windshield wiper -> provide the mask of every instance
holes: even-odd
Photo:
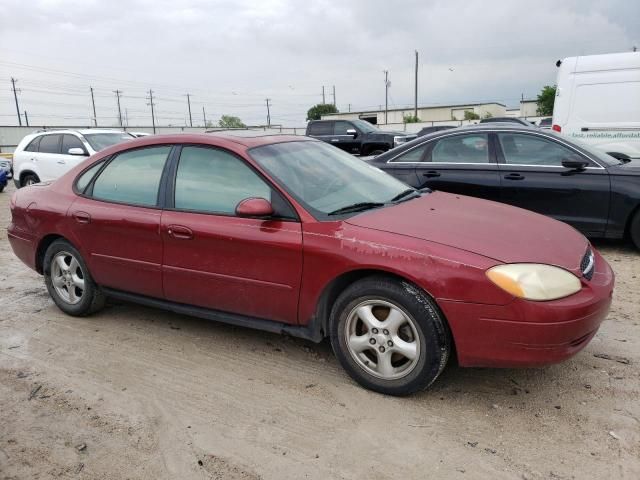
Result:
[[[385,206],[385,203],[375,202],[360,202],[356,203],[342,207],[338,209],[328,213],[328,215],[339,215],[339,214],[355,212],[362,211],[369,209]]]
[[[413,193],[419,194],[418,193],[415,189],[411,188],[412,189],[407,189],[395,196],[389,201],[393,202],[398,201],[405,197]]]

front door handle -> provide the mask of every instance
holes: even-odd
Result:
[[[423,176],[429,178],[440,177],[441,175],[441,173],[436,171],[431,170],[424,173],[423,172]]]
[[[504,178],[508,180],[522,180],[526,178],[522,175],[518,173],[511,173],[504,176]]]
[[[167,234],[176,239],[184,240],[188,240],[193,239],[193,234],[192,230],[186,227],[179,225],[169,225],[167,229]]]
[[[341,140],[339,139],[333,138],[329,141],[334,142],[338,142]]]
[[[82,211],[77,211],[72,214],[72,215],[76,222],[83,224],[89,224],[91,221],[91,217],[89,213]]]
[[[66,164],[65,160],[58,160],[57,163],[60,164]]]

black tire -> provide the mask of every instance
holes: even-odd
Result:
[[[629,228],[630,237],[636,248],[640,250],[640,210],[637,210],[631,222]]]
[[[105,303],[105,296],[97,284],[93,281],[86,264],[77,249],[66,240],[59,239],[54,241],[47,249],[44,257],[43,268],[45,283],[48,291],[55,304],[64,312],[73,316],[84,316],[89,315],[101,309]],[[68,278],[64,273],[57,275],[56,268],[60,268],[52,264],[60,258],[70,266]],[[82,288],[76,286],[75,281],[79,282],[82,281]],[[66,258],[77,260],[77,266],[71,261]],[[77,302],[73,303],[73,298],[77,298]],[[73,291],[73,295],[69,294]]]
[[[28,173],[22,177],[22,179],[20,183],[21,187],[24,187],[35,183],[39,183],[40,181],[39,177],[36,174],[32,173]]]
[[[377,156],[385,152],[386,150],[378,148],[374,148],[374,149],[370,151],[367,155],[370,156]]]
[[[0,193],[2,193],[4,191],[5,185],[0,185]]]
[[[337,299],[332,309],[330,320],[330,333],[331,343],[336,356],[343,367],[352,378],[364,387],[380,393],[398,396],[408,395],[428,388],[445,368],[451,352],[451,337],[446,321],[433,300],[424,292],[410,283],[382,276],[371,276],[350,285]],[[380,308],[374,317],[383,316],[382,327],[391,319],[390,309],[384,318],[384,306],[375,306],[386,303],[395,308],[397,314],[404,314],[406,322],[396,334],[386,329],[367,329],[366,333],[350,333],[354,321],[360,321],[359,308],[374,310]],[[384,362],[381,358],[386,352],[391,363],[393,358],[400,359],[400,365],[392,368],[394,372],[386,376],[372,370],[379,370]],[[405,341],[411,342],[417,352],[414,359],[405,358],[394,351]],[[355,352],[348,344],[348,338],[361,339],[367,335],[368,340],[359,343],[362,352]],[[409,339],[405,337],[398,340],[398,335],[411,334]],[[401,372],[404,367],[407,373]],[[371,336],[376,342],[374,346]],[[402,364],[405,359],[408,363]]]

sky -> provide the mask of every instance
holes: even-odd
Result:
[[[31,125],[90,125],[92,114],[90,86],[93,90],[99,126],[118,125],[116,90],[121,91],[121,110],[131,126],[151,125],[149,90],[153,91],[157,122],[162,125],[184,125],[189,123],[187,97],[190,93],[193,125],[202,125],[205,119],[216,123],[222,114],[239,116],[247,125],[266,124],[266,99],[270,99],[271,123],[304,128],[307,108],[321,102],[324,85],[326,103],[333,103],[333,86],[336,92],[335,102],[340,111],[373,109],[385,104],[384,70],[390,72],[389,109],[413,105],[415,49],[419,52],[418,102],[421,106],[493,101],[516,107],[521,97],[535,98],[543,86],[556,82],[556,60],[570,56],[628,51],[640,44],[640,2],[628,0],[482,0],[312,0],[78,0],[0,0],[0,125],[18,124],[11,82],[15,77],[20,111],[27,111]]]

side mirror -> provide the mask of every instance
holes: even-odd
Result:
[[[68,150],[68,154],[70,155],[83,156],[87,156],[87,154],[84,150],[84,149],[77,147],[73,147]]]
[[[357,135],[357,130],[353,129],[349,129],[345,132],[349,135],[350,135],[355,138]]]
[[[263,198],[254,197],[245,199],[239,202],[235,210],[236,215],[242,217],[268,217],[273,215],[274,211],[270,202]]]
[[[587,161],[575,158],[571,159],[563,159],[562,162],[562,166],[569,169],[574,170],[580,171],[585,169],[589,164]]]

